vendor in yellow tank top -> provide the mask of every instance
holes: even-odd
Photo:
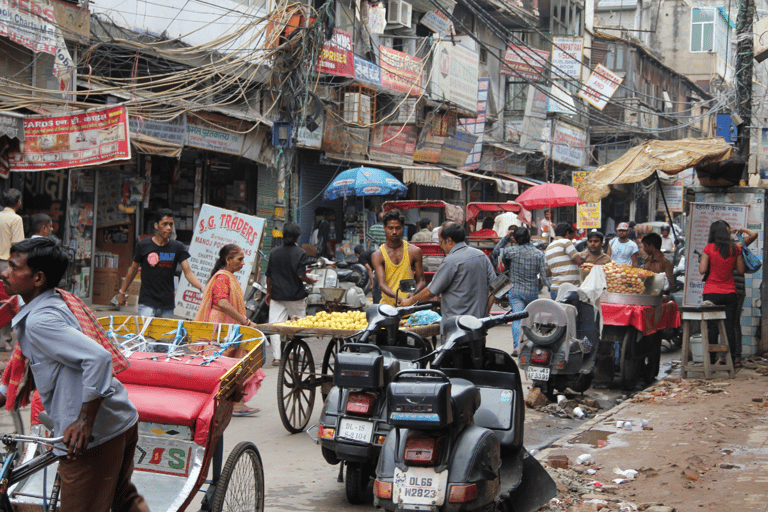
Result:
[[[378,283],[382,292],[381,304],[395,305],[396,292],[402,279],[415,279],[417,284],[417,292],[423,289],[426,285],[423,273],[422,258],[422,251],[417,247],[409,244],[403,240],[403,234],[405,223],[404,218],[399,210],[394,209],[384,213],[383,222],[386,240],[372,256],[372,261]]]

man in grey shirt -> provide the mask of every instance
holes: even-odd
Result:
[[[55,289],[68,266],[68,260],[61,248],[48,238],[26,239],[12,246],[9,266],[0,275],[8,292],[23,297],[25,305],[13,320],[21,352],[27,360],[44,407],[53,420],[56,433],[64,436],[64,444],[55,451],[68,456],[60,460],[59,471],[62,481],[61,502],[63,511],[149,511],[146,503],[131,482],[134,452],[138,439],[138,412],[130,401],[125,388],[113,375],[112,355],[106,348],[83,333],[79,322],[62,297]],[[0,406],[5,404],[7,387],[0,388]]]
[[[461,225],[453,221],[448,221],[443,224],[439,233],[439,241],[442,249],[446,256],[428,286],[410,298],[402,299],[399,305],[409,306],[418,302],[427,300],[432,296],[441,296],[442,330],[448,317],[459,315],[470,315],[481,318],[487,315],[493,300],[489,292],[489,285],[497,277],[488,257],[480,250],[470,247],[465,242],[465,231]]]

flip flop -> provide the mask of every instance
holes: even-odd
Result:
[[[280,366],[281,362],[282,361],[278,359],[274,359],[272,363],[272,366]]]
[[[235,411],[232,415],[236,417],[240,417],[249,416],[257,413],[261,410],[258,408],[253,408],[245,407],[241,410]]]

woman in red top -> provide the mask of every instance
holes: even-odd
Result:
[[[724,323],[731,353],[736,354],[736,343],[742,341],[736,339],[735,322],[739,321],[736,317],[737,291],[733,276],[734,267],[737,273],[743,275],[745,270],[744,262],[740,249],[730,236],[731,232],[730,227],[725,221],[717,220],[710,227],[708,244],[704,249],[699,265],[699,271],[706,276],[703,294],[703,300],[725,306],[726,318]],[[709,344],[717,344],[718,335],[717,324],[713,321],[708,324]],[[724,364],[724,356],[719,354],[717,364]]]

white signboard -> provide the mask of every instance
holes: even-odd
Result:
[[[448,100],[460,107],[473,112],[477,111],[478,67],[479,58],[477,52],[460,44],[453,44],[450,40],[438,43],[433,65],[432,98],[438,100]]]
[[[662,189],[664,196],[663,200],[660,196],[658,200],[657,211],[666,212],[664,198],[665,200],[670,212],[683,212],[683,208],[684,186],[682,181],[678,181],[671,185],[662,185]]]
[[[526,149],[541,150],[543,141],[549,140],[547,136],[541,136],[546,122],[549,87],[529,85],[524,119],[520,136],[520,147]]]
[[[733,228],[741,228],[747,225],[748,206],[723,203],[716,204],[704,203],[691,203],[691,211],[686,233],[685,261],[686,261],[684,306],[695,306],[701,302],[704,285],[703,276],[698,269],[699,255],[694,252],[696,251],[702,255],[708,239],[710,226],[715,220],[724,220]]]
[[[581,98],[600,110],[603,110],[607,103],[618,88],[623,79],[601,64],[598,65],[578,94]]]
[[[194,116],[187,116],[186,125],[187,145],[194,147],[216,151],[230,154],[239,155],[242,153],[243,143],[243,136],[240,134],[220,129],[209,123]]]
[[[191,269],[202,284],[207,282],[218,256],[219,251],[224,245],[235,244],[243,249],[245,257],[243,269],[235,275],[244,292],[248,283],[248,278],[255,263],[263,236],[266,223],[265,219],[203,204],[198,217],[189,251],[190,255],[189,261]],[[175,315],[188,319],[194,319],[203,295],[195,288],[191,286],[182,272],[175,298]]]
[[[565,79],[580,80],[581,70],[581,63],[584,43],[582,37],[553,37],[552,58],[552,78],[560,78]]]
[[[441,36],[444,37],[455,34],[453,22],[444,14],[437,10],[426,12],[420,21],[420,23]]]
[[[586,132],[577,128],[559,122],[555,122],[552,138],[552,159],[562,163],[576,167],[582,167],[584,163],[585,150],[587,142],[587,137]]]
[[[325,121],[324,116],[317,119],[318,126],[314,131],[310,131],[306,126],[303,126],[297,130],[296,142],[297,146],[316,149],[320,149],[322,147],[322,143]]]

